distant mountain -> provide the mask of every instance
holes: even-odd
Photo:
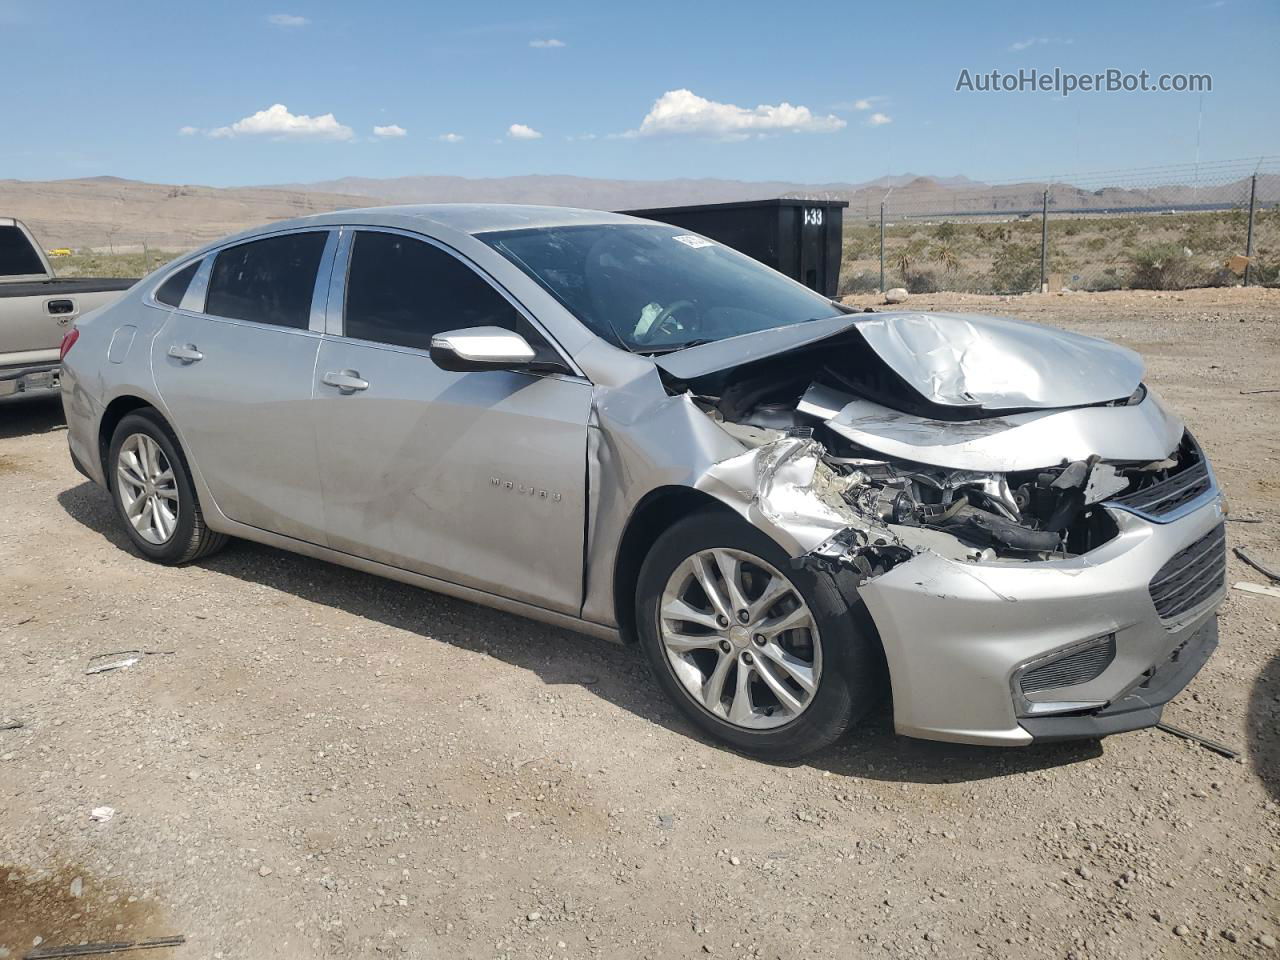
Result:
[[[0,215],[25,220],[45,247],[100,247],[104,249],[138,248],[145,243],[153,250],[185,250],[257,224],[348,207],[369,205],[368,198],[311,192],[245,188],[223,189],[202,186],[153,184],[111,177],[98,177],[75,180],[33,181],[0,180]]]
[[[763,199],[784,196],[836,197],[855,192],[867,185],[846,183],[808,184],[780,181],[745,181],[716,179],[626,180],[588,178],[564,175],[531,175],[499,178],[471,178],[455,176],[412,176],[388,179],[353,177],[315,183],[277,185],[271,189],[296,190],[358,195],[395,203],[494,202],[564,205],[611,210]]]
[[[362,196],[388,203],[493,202],[566,205],[615,210],[787,197],[846,200],[851,217],[877,217],[883,200],[890,216],[944,214],[988,215],[1039,210],[1044,189],[1050,189],[1050,210],[1104,210],[1130,207],[1149,208],[1236,204],[1247,198],[1247,179],[1200,187],[1176,183],[1140,188],[1107,188],[1090,191],[1065,182],[1031,182],[991,185],[962,176],[932,177],[907,173],[882,177],[870,182],[805,184],[785,181],[745,181],[714,179],[680,179],[649,181],[602,179],[557,175],[537,175],[497,178],[470,178],[454,176],[417,176],[383,179],[353,177],[307,184],[290,184],[268,189]],[[1259,176],[1259,191],[1276,189],[1270,183],[1274,175]]]
[[[351,177],[318,183],[260,187],[218,188],[202,186],[154,184],[108,176],[45,182],[0,180],[0,216],[16,216],[30,223],[44,245],[114,247],[148,245],[153,249],[184,250],[253,225],[336,209],[391,203],[462,202],[503,202],[557,204],[611,210],[787,197],[848,200],[847,219],[877,217],[885,196],[889,217],[915,216],[1015,214],[1039,209],[1043,190],[1051,189],[1050,210],[1186,209],[1201,205],[1233,205],[1248,201],[1248,178],[1207,186],[1172,183],[1153,187],[1085,189],[1062,182],[989,185],[962,176],[932,177],[903,173],[864,183],[805,184],[785,181],[745,181],[705,178],[644,181],[544,175],[492,178],[421,176],[381,179]],[[1280,174],[1259,174],[1258,197],[1280,196]]]

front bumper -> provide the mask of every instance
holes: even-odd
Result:
[[[1170,559],[1213,533],[1223,522],[1222,500],[1215,488],[1171,522],[1159,522],[1127,511],[1110,510],[1119,528],[1118,536],[1088,554],[1063,560],[979,563],[948,559],[928,550],[863,584],[859,591],[877,625],[890,669],[896,729],[902,734],[945,741],[997,745],[1025,745],[1035,741],[1099,736],[1155,724],[1165,703],[1185,687],[1217,645],[1216,609],[1225,594],[1225,580],[1217,583],[1173,621],[1160,619],[1149,586]],[[1018,685],[1020,670],[1095,639],[1114,636],[1114,656],[1101,672],[1086,681],[1024,695]]]

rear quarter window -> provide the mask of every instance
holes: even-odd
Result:
[[[38,254],[23,231],[16,226],[0,226],[0,276],[21,276],[45,273],[45,268]]]
[[[224,249],[216,255],[208,288],[205,312],[212,315],[304,330],[309,326],[310,310],[318,268],[327,238],[327,230],[283,235],[248,242]]]
[[[198,259],[172,275],[162,283],[155,293],[155,299],[162,304],[176,307],[180,304],[192,279],[197,271],[202,261]]]

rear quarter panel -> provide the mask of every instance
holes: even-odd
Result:
[[[111,305],[94,311],[75,323],[80,336],[62,363],[62,399],[68,427],[68,441],[71,451],[95,482],[106,486],[100,443],[100,431],[104,412],[114,400],[124,397],[137,398],[165,412],[152,375],[150,346],[167,319],[170,309],[143,302],[135,293]]]

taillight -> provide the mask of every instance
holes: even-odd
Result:
[[[73,345],[77,342],[79,335],[78,329],[73,327],[64,336],[61,342],[60,351],[60,361],[64,360]]]

